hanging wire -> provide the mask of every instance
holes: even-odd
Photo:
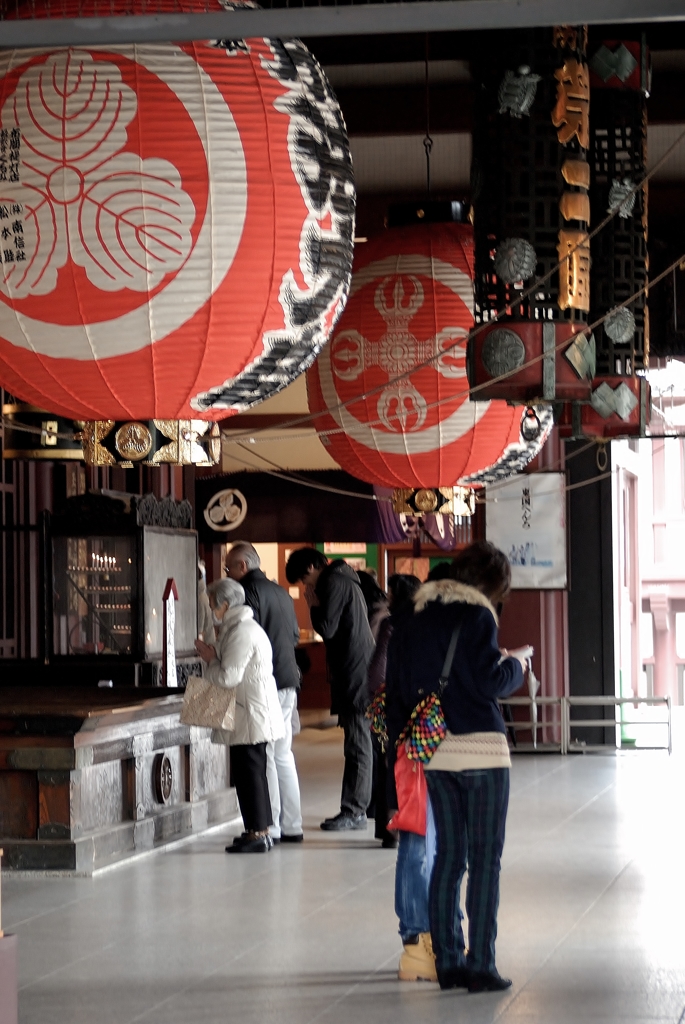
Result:
[[[611,477],[618,469],[612,469],[589,479],[572,484],[566,485],[562,488],[562,492],[565,493],[581,489]],[[513,495],[509,497],[495,498],[481,498],[476,496],[475,501],[476,505],[499,504],[509,501],[520,502],[520,495]]]
[[[427,410],[467,397],[519,373],[524,369],[543,361],[550,353],[542,353],[531,358],[516,368],[505,372],[485,383],[468,388],[461,392],[447,396],[426,405]],[[575,337],[590,333],[599,326],[618,309],[627,307],[634,302],[651,287],[670,274],[672,267],[685,257],[684,253],[672,264],[632,295],[579,332]],[[283,435],[275,437],[267,435],[268,427],[258,431],[239,435],[233,438],[222,432],[222,440],[233,445],[246,438],[250,444],[257,444],[260,439],[267,443],[273,443],[279,441],[290,441],[308,438],[310,434]],[[345,432],[342,427],[316,430],[319,437],[341,434]],[[318,413],[304,417],[299,417],[293,425],[319,418],[324,413]],[[570,343],[567,337],[557,344],[552,351],[557,353]],[[371,395],[389,386],[386,384],[367,393]],[[369,421],[368,426],[376,426],[381,424],[380,419]],[[360,399],[354,399],[335,408],[344,408]]]
[[[270,469],[255,467],[253,463],[247,462],[232,453],[230,458],[252,470],[257,469],[265,474],[313,489],[330,493],[369,500],[379,503],[389,503],[393,500],[388,496],[356,492],[316,482],[303,477],[298,474],[289,472],[265,457],[255,452],[256,456],[276,468]],[[239,445],[245,450],[243,445]]]
[[[311,488],[341,495],[362,498],[378,502],[390,502],[392,498],[370,494],[365,494],[314,482],[296,472],[288,471],[263,455],[254,453],[259,458],[273,467],[271,470],[263,469],[261,471]],[[231,454],[231,458],[251,468],[255,468],[253,464],[244,461]],[[237,446],[252,455],[243,444]]]
[[[312,424],[322,416],[346,409],[407,378],[417,371],[431,365],[452,349],[462,345],[463,338],[383,384],[345,402],[341,402],[322,413],[309,413],[297,418],[289,425],[289,429],[307,423]],[[609,211],[604,219],[549,271],[521,293],[518,301],[523,301],[553,275],[572,256],[576,249],[585,244],[598,234],[618,214],[618,206]],[[685,263],[685,252],[660,274],[632,296],[615,307],[577,335],[588,334],[618,309],[628,306],[654,285],[673,272],[675,268]],[[431,409],[447,402],[471,395],[486,387],[515,375],[527,367],[542,361],[547,355],[538,355],[516,369],[502,374],[488,382],[430,404],[426,408]],[[685,138],[685,129],[643,178],[632,187],[626,198],[640,190],[670,157]],[[237,444],[243,439],[254,445],[262,435],[267,435],[269,428],[262,428],[256,431],[247,431],[232,438],[222,432],[222,443]],[[38,434],[43,432],[41,428],[21,424],[3,417],[3,425],[15,430]],[[480,325],[469,332],[467,340],[474,338],[484,329],[500,319],[506,312],[506,306],[486,323]],[[272,443],[280,440],[289,441],[309,437],[309,434],[295,435],[289,434],[280,437],[264,436],[264,441]],[[57,433],[50,436],[65,440],[80,440],[80,435],[73,433]],[[331,428],[317,432],[318,436],[328,436],[345,432],[342,428]],[[566,339],[554,348],[555,353],[568,343]],[[380,420],[372,422],[369,426],[380,425]]]
[[[549,353],[544,353],[533,357],[515,369],[505,372],[485,383],[430,403],[425,407],[429,410],[460,398],[464,398],[496,383],[500,382],[545,359]],[[246,440],[251,444],[256,444],[261,439],[266,444],[310,438],[310,433],[280,435],[275,437],[268,435],[269,427],[253,433],[244,433],[232,438],[223,431],[221,437],[222,444],[238,445],[248,451],[240,442]],[[588,325],[576,337],[584,333],[590,333],[618,309],[627,307],[631,304],[651,287],[670,274],[673,268],[685,259],[685,252],[668,267],[631,296],[592,323]],[[13,430],[39,435],[43,433],[43,428],[11,420],[3,415],[2,420],[3,426]],[[72,441],[81,439],[80,433],[58,433],[50,433],[51,437]],[[339,427],[317,431],[317,436],[322,437],[344,433],[344,429]],[[323,414],[311,414],[305,417],[298,417],[294,424],[309,421]],[[558,352],[570,342],[567,338],[555,346],[553,352]],[[381,420],[369,421],[369,426],[380,425]],[[345,403],[335,408],[343,408],[352,403]],[[371,395],[379,388],[367,393]],[[683,436],[678,433],[672,436]]]
[[[454,348],[461,346],[465,340],[461,337],[458,341],[444,347],[440,352],[428,357],[410,369],[401,373],[382,384],[350,399],[330,407],[324,413],[304,414],[291,422],[290,428],[305,423],[313,423],[326,413],[331,414],[348,408],[406,379],[419,370],[430,366]],[[578,248],[584,246],[608,225],[618,214],[620,207],[617,206],[610,210],[603,220],[546,273],[518,295],[517,302],[522,302],[537,290],[559,270],[571,258]],[[638,192],[665,163],[685,138],[684,129],[671,145],[645,176],[630,189],[625,198]],[[482,331],[501,319],[507,312],[508,307],[504,306],[488,321],[472,329],[467,336],[467,341],[477,337]],[[263,428],[258,431],[247,431],[234,440],[247,439],[252,443],[257,436],[269,428]],[[648,283],[653,284],[660,280],[684,260],[682,256],[665,272]],[[648,290],[646,286],[627,301],[614,308],[617,309],[627,305]],[[522,367],[489,381],[487,386],[521,371]],[[318,432],[322,436],[328,433],[341,433],[340,428],[335,430]],[[598,326],[612,311],[593,325]],[[472,388],[469,393],[475,393],[479,388]],[[582,333],[586,333],[591,329],[586,327]],[[536,362],[541,360],[535,359],[530,362]]]

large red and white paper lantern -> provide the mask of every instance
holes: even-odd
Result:
[[[331,341],[321,353],[307,376],[310,411],[319,415],[315,422],[322,439],[333,459],[356,478],[393,487],[447,488],[459,483],[476,485],[514,473],[538,453],[551,427],[551,414],[541,414],[541,428],[532,442],[521,438],[522,409],[500,401],[470,402],[466,372],[467,338],[473,323],[473,232],[469,225],[446,223],[391,229],[357,249],[349,300]]]
[[[354,190],[348,144],[340,110],[320,67],[301,42],[255,39],[243,41],[20,50],[0,52],[0,383],[24,400],[76,419],[220,418],[253,405],[285,386],[311,363],[343,308],[349,284],[354,220]]]

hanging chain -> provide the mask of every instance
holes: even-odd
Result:
[[[430,165],[431,153],[433,145],[433,139],[430,134],[430,102],[429,79],[429,37],[426,33],[425,40],[425,116],[426,129],[423,144],[425,150],[426,160],[426,195],[429,199],[431,190]]]

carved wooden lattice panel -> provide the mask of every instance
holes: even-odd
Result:
[[[622,193],[628,192],[646,173],[647,122],[646,99],[639,76],[634,88],[615,74],[604,81],[593,79],[591,129],[591,213],[593,226],[603,220],[611,206],[617,205]],[[595,321],[645,286],[648,272],[647,241],[647,185],[625,200],[616,216],[592,241],[591,320]],[[634,318],[634,331],[621,331],[610,324],[603,324],[594,331],[597,345],[597,373],[612,375],[630,375],[644,367],[649,349],[646,298],[644,294],[629,306]],[[602,44],[601,50],[612,56],[622,51],[629,52],[624,44]],[[590,67],[601,66],[597,59],[599,52],[591,57]],[[629,43],[639,59],[641,47]]]

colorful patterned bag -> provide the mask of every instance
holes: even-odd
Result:
[[[398,749],[402,743],[406,743],[406,754],[408,759],[428,763],[444,738],[447,730],[441,699],[447,685],[462,624],[458,624],[453,631],[440,678],[437,691],[430,694],[422,699],[412,712],[408,721],[397,742]]]
[[[386,710],[386,686],[383,682],[377,690],[365,713],[370,722],[370,731],[378,738],[383,752],[386,750],[388,741]]]

